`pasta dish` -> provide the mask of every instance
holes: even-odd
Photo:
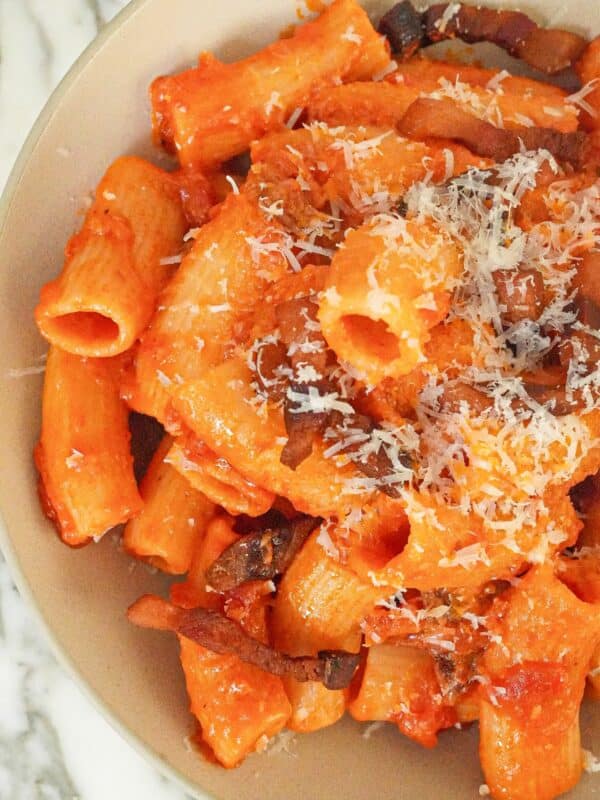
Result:
[[[540,27],[524,14],[443,2],[420,12],[405,0],[373,23],[356,0],[335,0],[317,17],[247,59],[228,64],[205,52],[192,69],[153,81],[151,95],[155,140],[174,159],[172,172],[130,155],[107,167],[81,228],[67,244],[63,271],[42,290],[35,321],[50,345],[45,378],[41,435],[35,454],[43,506],[65,544],[81,548],[120,525],[125,551],[174,577],[169,598],[143,596],[127,612],[132,624],[176,633],[199,740],[224,767],[234,767],[285,728],[304,734],[332,725],[347,713],[360,722],[385,721],[428,748],[443,730],[479,722],[483,793],[510,800],[549,800],[573,787],[594,757],[581,749],[579,710],[585,688],[600,693],[600,43],[567,31]],[[526,64],[536,79],[428,54],[428,45],[451,39],[492,42]]]

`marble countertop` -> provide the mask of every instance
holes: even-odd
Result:
[[[45,636],[15,589],[6,565],[0,558],[0,800],[186,800],[186,795],[155,772],[105,721],[55,660],[49,649]],[[100,28],[127,4],[128,0],[0,0],[0,190],[3,186],[28,132],[53,89]]]

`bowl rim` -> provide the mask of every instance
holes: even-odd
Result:
[[[52,624],[36,601],[31,582],[26,578],[13,545],[13,538],[3,513],[3,504],[0,500],[0,552],[6,561],[10,576],[17,588],[27,608],[42,632],[51,652],[60,666],[95,710],[123,740],[137,752],[146,764],[171,782],[187,796],[199,800],[220,800],[217,796],[209,793],[198,783],[190,780],[181,770],[169,763],[120,720],[116,714],[102,701],[93,687],[83,676],[67,649],[60,644],[55,634]],[[127,0],[127,4],[108,22],[100,30],[71,66],[49,96],[29,132],[10,171],[4,187],[0,195],[0,239],[6,228],[8,215],[18,192],[25,169],[46,127],[57,111],[61,103],[72,87],[124,24],[130,22],[145,8],[162,0]],[[509,6],[518,5],[516,0],[503,0]]]
[[[36,602],[29,582],[23,572],[12,542],[12,538],[0,507],[0,550],[8,566],[9,572],[28,610],[36,621],[58,663],[104,720],[141,756],[146,763],[172,782],[183,792],[200,800],[218,800],[188,778],[175,767],[163,760],[129,729],[118,718],[100,699],[92,687],[82,675],[69,654],[58,642],[51,625]],[[104,48],[123,24],[133,18],[146,6],[156,0],[129,0],[126,6],[104,25],[72,65],[50,95],[36,119],[22,146],[11,170],[0,198],[0,235],[4,232],[10,208],[17,193],[27,164],[48,123],[56,112],[63,98],[100,51]]]

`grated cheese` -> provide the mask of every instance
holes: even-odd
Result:
[[[297,107],[292,113],[289,118],[285,124],[288,129],[293,129],[302,115],[304,110],[304,107]],[[288,144],[288,149],[294,150],[293,149]]]
[[[386,77],[394,72],[398,69],[398,62],[392,59],[382,70],[376,73],[372,77],[373,82],[380,82]]]
[[[444,99],[449,99],[455,102],[458,106],[481,119],[485,120],[500,128],[504,128],[504,119],[498,103],[498,98],[503,92],[499,84],[493,91],[487,87],[483,95],[473,90],[472,86],[462,81],[457,77],[453,82],[443,76],[438,79],[438,90],[421,92],[420,97],[439,100]]]
[[[330,304],[335,307],[339,306],[342,300],[341,296],[337,290],[336,287],[332,286],[322,292],[322,297]]]
[[[19,379],[25,377],[35,376],[44,373],[47,368],[43,365],[38,366],[33,366],[21,368],[11,368],[7,370],[5,374],[8,379]]]
[[[543,106],[542,110],[546,115],[551,116],[556,118],[560,118],[564,116],[564,109],[560,108],[547,106]]]
[[[297,414],[307,413],[312,414],[321,413],[329,411],[337,411],[343,414],[354,414],[354,409],[350,404],[340,399],[339,392],[331,392],[321,395],[317,387],[309,385],[307,394],[295,391],[289,387],[287,391],[287,399],[292,403],[297,403],[295,407],[289,409],[290,413]]]
[[[323,549],[328,556],[336,560],[340,560],[340,553],[338,549],[334,544],[326,524],[321,526],[321,527],[316,541]]]
[[[182,241],[187,242],[195,238],[200,231],[200,228],[191,228],[184,236]]]
[[[247,236],[245,240],[251,249],[251,259],[258,264],[262,255],[278,254],[285,258],[293,272],[300,272],[302,268],[302,260],[308,255],[323,255],[330,258],[333,254],[333,250],[316,245],[308,240],[296,240],[289,233],[273,228],[260,237]]]
[[[592,774],[600,772],[600,759],[594,755],[591,751],[582,748],[583,764],[584,769],[587,773]]]
[[[68,469],[77,470],[81,469],[82,463],[85,457],[83,453],[73,447],[70,454],[65,460],[65,462]]]
[[[379,730],[385,727],[385,723],[381,721],[371,723],[365,727],[361,735],[366,740],[370,739],[373,734]]]
[[[352,170],[355,164],[355,160],[359,160],[371,157],[375,154],[381,155],[379,147],[382,141],[393,133],[389,131],[370,139],[355,141],[351,138],[347,137],[341,138],[336,138],[330,146],[334,150],[343,150],[345,165],[348,170]]]
[[[438,565],[443,568],[448,568],[458,566],[469,569],[478,563],[482,563],[489,567],[491,563],[484,544],[479,542],[472,545],[467,546],[457,551],[450,557],[445,557],[439,560]]]
[[[505,68],[494,75],[487,83],[485,88],[489,91],[493,92],[497,92],[501,87],[501,83],[512,75]]]
[[[171,450],[165,458],[164,463],[168,464],[183,472],[201,472],[200,467],[194,462],[187,458],[187,457],[181,449],[178,448],[174,450]]]
[[[270,220],[276,217],[280,217],[284,215],[283,203],[282,199],[269,203],[268,198],[260,197],[258,203],[260,210],[267,215]]]
[[[240,190],[238,185],[234,178],[230,175],[226,175],[225,177],[228,183],[231,185],[232,189],[234,195],[238,195],[240,194]]]
[[[443,34],[445,32],[448,25],[459,12],[461,8],[461,3],[449,3],[445,8],[443,13],[438,20],[435,21],[435,26],[438,31]]]
[[[156,370],[156,375],[158,379],[160,384],[165,388],[171,386],[173,382],[161,369]]]
[[[299,363],[296,368],[295,379],[298,383],[313,383],[323,378],[311,364],[307,364]]]
[[[454,155],[453,151],[448,148],[444,148],[443,152],[445,164],[444,182],[448,181],[454,173]]]
[[[283,109],[283,106],[281,102],[281,95],[279,92],[273,91],[269,99],[265,105],[265,112],[268,117],[272,115],[276,108]]]
[[[274,755],[284,753],[297,759],[298,755],[291,750],[291,746],[297,741],[295,732],[285,729],[275,736],[271,741],[266,748],[268,755]]]
[[[515,112],[512,117],[507,118],[508,121],[513,121],[525,127],[535,127],[535,122],[530,117],[519,112]]]
[[[432,636],[423,637],[422,641],[432,647],[444,650],[448,652],[453,652],[457,649],[455,643],[450,640],[446,640],[439,637],[439,635],[430,635]]]
[[[160,266],[167,266],[179,264],[183,261],[183,254],[178,254],[180,255],[176,255],[162,258],[159,262]]]
[[[597,117],[597,112],[595,108],[588,103],[585,99],[589,94],[597,89],[600,82],[600,79],[596,78],[587,83],[578,91],[565,98],[565,102],[575,106],[587,112],[591,116],[595,118]]]
[[[341,39],[360,45],[362,43],[363,39],[355,30],[354,26],[350,25],[341,36]]]

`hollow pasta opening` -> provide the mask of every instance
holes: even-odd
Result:
[[[400,351],[397,337],[389,331],[387,324],[381,320],[375,320],[369,317],[361,315],[345,315],[341,320],[344,331],[351,343],[363,354],[367,354],[381,361],[390,361],[399,357]]]
[[[69,341],[84,346],[88,344],[95,347],[102,346],[107,346],[119,340],[120,336],[120,328],[112,319],[96,312],[76,312],[45,320],[45,327],[49,335],[57,340],[62,339],[65,343]]]

